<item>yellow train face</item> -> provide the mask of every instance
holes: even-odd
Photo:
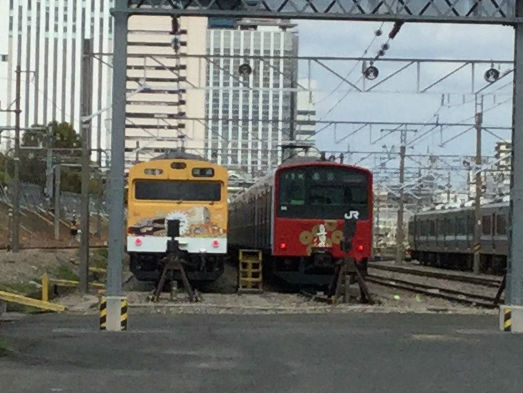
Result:
[[[204,161],[176,159],[155,160],[135,165],[129,172],[127,232],[127,252],[152,253],[165,253],[167,246],[167,234],[166,221],[172,219],[180,221],[179,249],[194,253],[202,253],[223,254],[227,252],[227,170],[220,166]]]

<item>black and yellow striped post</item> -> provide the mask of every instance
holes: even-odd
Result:
[[[99,308],[99,324],[100,330],[106,330],[107,322],[107,299],[104,297],[100,297]]]
[[[126,298],[125,298],[121,300],[121,304],[120,323],[121,329],[122,331],[127,330],[128,312],[128,302]]]
[[[104,296],[100,297],[99,310],[99,324],[100,330],[107,330],[107,320],[108,314],[107,297]],[[121,331],[127,330],[128,322],[128,302],[126,298],[121,298],[120,301],[119,313],[120,317],[119,319],[120,321],[119,325]],[[113,329],[111,330],[116,330],[119,328]]]
[[[504,308],[503,311],[503,331],[507,332],[511,332],[512,328],[512,310],[509,308]]]

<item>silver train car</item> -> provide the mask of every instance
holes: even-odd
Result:
[[[429,211],[416,214],[410,218],[408,228],[409,247],[408,251],[412,258],[417,260],[422,264],[451,269],[464,270],[472,270],[473,262],[474,218],[474,207],[467,207],[458,209],[447,210]],[[508,202],[483,205],[481,211],[482,232],[481,237],[481,261],[480,270],[483,272],[500,274],[505,271],[508,253],[509,207]]]

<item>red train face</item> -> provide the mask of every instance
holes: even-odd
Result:
[[[351,256],[358,260],[369,257],[371,253],[372,225],[372,174],[364,169],[331,163],[314,164],[314,165],[281,168],[276,174],[273,250],[274,256],[309,256],[315,252],[328,252],[338,259],[344,255],[339,246],[343,236],[344,216],[349,215],[358,216],[356,232],[352,242]]]

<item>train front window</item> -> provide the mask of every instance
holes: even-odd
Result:
[[[138,200],[152,200],[175,201],[207,201],[211,202],[216,201],[220,201],[221,197],[221,183],[217,182],[195,181],[135,181],[135,198]]]
[[[278,216],[283,217],[308,218],[341,219],[351,211],[358,211],[360,220],[368,218],[368,185],[367,176],[361,172],[343,168],[329,167],[308,167],[304,168],[284,170],[280,172],[279,184],[280,190]]]

